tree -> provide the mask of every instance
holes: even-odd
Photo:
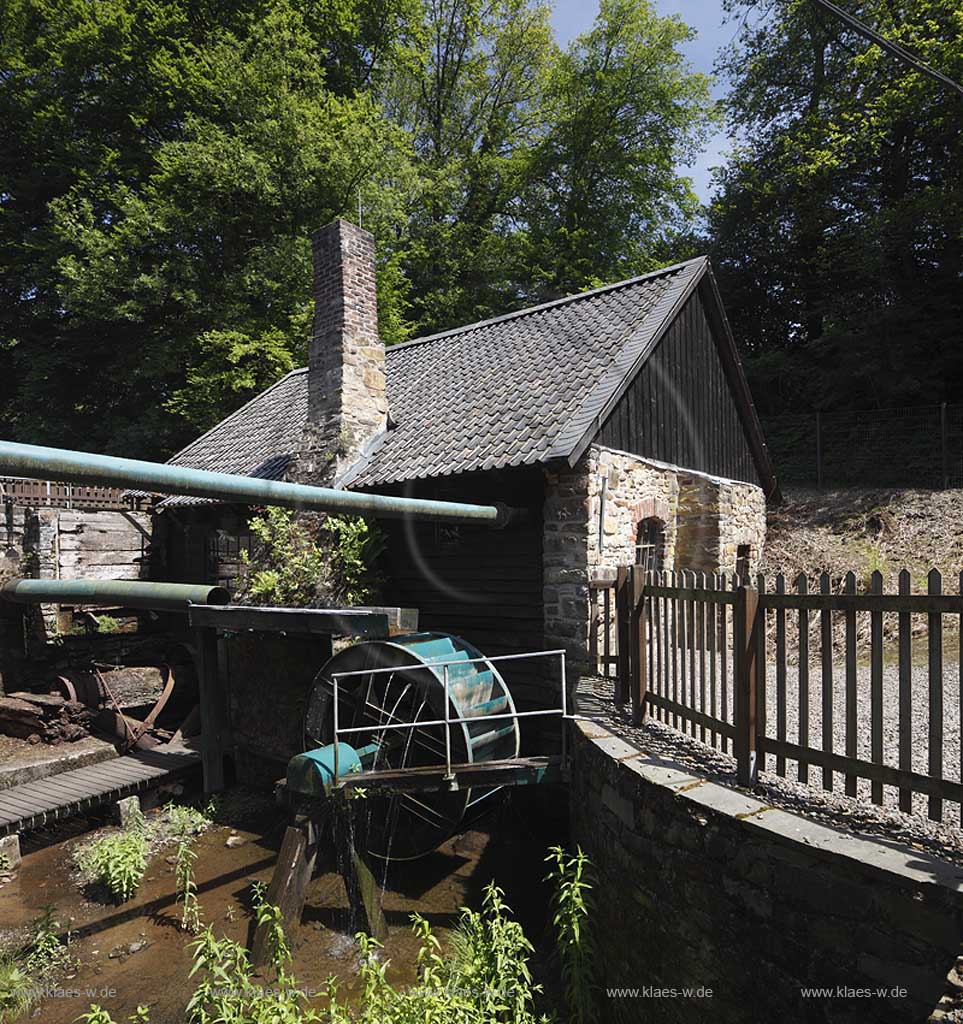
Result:
[[[899,63],[804,0],[778,0],[763,23],[745,27],[720,64],[733,83],[728,112],[739,143],[719,177],[719,192],[709,217],[714,259],[736,335],[750,356],[749,368],[765,411],[783,411],[787,406],[860,407],[958,399],[963,381],[958,329],[963,313],[963,146],[960,129],[963,107],[958,96]],[[959,77],[963,67],[963,14],[951,0],[910,0],[896,5],[870,0],[859,14],[877,30],[916,51],[931,64]],[[729,8],[737,18],[748,4],[735,0]]]
[[[0,338],[5,417],[19,437],[150,455],[164,454],[302,360],[309,322],[310,230],[353,207],[363,184],[369,225],[386,234],[399,220],[393,194],[407,166],[404,135],[388,123],[369,86],[402,43],[402,27],[413,9],[407,0],[378,4],[326,4],[307,12],[286,0],[215,5],[185,0],[158,5],[146,0],[104,0],[96,5],[56,0],[10,0],[1,56],[0,108],[5,136],[0,157],[0,248],[4,264]],[[383,297],[387,323],[392,324],[395,293],[390,286]]]
[[[650,4],[633,0],[602,0],[593,30],[577,39],[555,61],[546,85],[547,129],[537,148],[526,203],[532,252],[542,293],[550,298],[629,276],[687,256],[676,243],[698,214],[698,204],[689,180],[678,174],[677,167],[694,159],[713,120],[708,78],[692,72],[678,47],[693,34],[678,16],[659,17]]]
[[[683,234],[692,227],[699,207],[690,185],[675,169],[695,154],[713,118],[707,78],[691,71],[678,48],[692,33],[677,17],[663,18],[645,0],[603,0],[594,28],[562,51],[550,37],[547,6],[532,0],[433,0],[428,6],[423,57],[395,83],[393,111],[413,135],[422,192],[411,219],[405,266],[410,281],[413,317],[421,331],[440,330],[635,274],[693,253]]]
[[[711,114],[706,79],[690,72],[678,51],[689,30],[637,0],[604,0],[595,28],[563,53],[551,37],[548,6],[538,0],[330,0],[309,6],[289,0],[97,0],[7,0],[0,49],[0,411],[5,437],[142,456],[165,456],[303,360],[311,318],[309,233],[334,216],[359,216],[378,240],[380,325],[386,342],[462,324],[632,273],[684,256],[696,201],[675,168],[697,146]]]

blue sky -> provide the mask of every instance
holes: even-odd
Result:
[[[730,41],[737,27],[733,22],[724,26],[721,0],[655,0],[655,6],[662,15],[679,14],[686,23],[697,31],[698,37],[685,46],[685,51],[695,70],[710,74],[718,49]],[[598,10],[598,0],[555,0],[553,23],[558,40],[563,44],[590,27]],[[710,168],[723,162],[722,154],[728,145],[726,134],[719,132],[709,142],[707,148],[695,165],[684,170],[692,177],[696,193],[705,201],[710,197]],[[724,83],[717,82],[713,93],[717,98],[724,94]]]

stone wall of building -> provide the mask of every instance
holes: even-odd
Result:
[[[749,549],[748,570],[754,574],[759,563],[766,537],[766,504],[764,494],[760,488],[749,484],[728,481],[719,484],[719,565],[724,572],[735,572],[738,550],[741,545],[747,545]]]
[[[695,1021],[740,1024],[750,1021],[799,1021],[841,1024],[923,1021],[940,997],[959,950],[963,915],[963,887],[957,867],[920,850],[857,836],[771,807],[747,794],[693,776],[615,736],[599,723],[577,722],[570,787],[573,841],[588,853],[597,872],[592,928],[598,950],[600,1020],[654,1024],[690,1024]],[[828,995],[806,995],[810,987],[828,988]]]
[[[765,502],[762,490],[757,486],[720,480],[680,470],[594,444],[573,469],[546,471],[543,586],[546,644],[567,649],[571,676],[587,670],[591,608],[590,581],[613,578],[618,568],[635,562],[638,525],[645,519],[656,518],[665,523],[662,567],[668,569],[689,569],[708,572],[735,571],[738,545],[750,544],[750,570],[755,567],[765,535]]]

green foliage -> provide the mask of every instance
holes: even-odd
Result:
[[[178,899],[182,904],[181,929],[196,935],[200,929],[200,908],[197,896],[197,889],[193,870],[197,855],[189,841],[182,839],[177,849],[175,869],[176,887]]]
[[[251,558],[242,553],[245,569],[240,599],[256,604],[301,606],[356,605],[364,603],[372,597],[378,582],[373,566],[384,545],[384,536],[374,523],[356,517],[342,516],[302,517],[286,509],[270,508],[250,521],[250,528],[259,543]]]
[[[56,933],[60,928],[53,906],[47,906],[39,917],[32,922],[30,940],[24,947],[0,950],[0,1024],[16,1019],[30,1007],[37,991],[70,969],[75,962],[67,946],[62,943]]]
[[[47,0],[7,0],[0,50],[0,417],[10,435],[37,443],[70,443],[137,456],[166,455],[305,359],[311,316],[311,231],[336,216],[359,218],[378,240],[378,295],[382,336],[390,343],[641,270],[678,255],[678,228],[692,223],[693,197],[674,167],[688,158],[710,119],[707,85],[679,55],[689,31],[642,0],[604,0],[594,29],[562,52],[551,36],[548,5],[538,0],[346,0],[309,6],[286,0],[205,5],[186,0],[100,0],[95,4]]]
[[[114,617],[107,615],[100,615],[96,617],[96,631],[100,633],[115,633],[120,632],[121,626],[119,621]]]
[[[587,857],[579,847],[574,856],[568,854],[562,847],[554,846],[545,860],[552,866],[547,877],[554,887],[554,922],[562,965],[567,1011],[572,1024],[594,1024],[598,1019],[594,981],[594,964],[596,951],[589,927],[592,885],[590,880],[591,865]]]
[[[486,887],[480,911],[464,908],[449,951],[445,955],[425,918],[412,914],[412,929],[421,946],[417,955],[417,979],[415,985],[398,990],[387,980],[388,962],[383,959],[380,944],[363,933],[358,935],[362,997],[357,1005],[341,1000],[335,978],[324,985],[323,1007],[310,1002],[286,968],[292,958],[281,925],[279,909],[265,900],[265,885],[253,885],[253,905],[257,923],[270,927],[271,963],[277,975],[277,983],[267,988],[256,982],[246,948],[226,937],[218,938],[208,926],[192,944],[194,962],[189,976],[198,978],[186,1010],[186,1024],[400,1024],[548,1024],[556,1018],[536,1015],[534,1004],[542,989],[533,982],[528,962],[533,950],[520,925],[512,920],[501,891],[492,882]],[[555,866],[548,876],[557,886],[555,918],[566,975],[566,1008],[561,1019],[581,1023],[597,1020],[590,1004],[593,948],[587,934],[589,861],[580,850],[573,857],[554,847],[548,860]],[[95,1006],[81,1020],[88,1024],[115,1024],[106,1012]]]
[[[957,342],[963,304],[959,283],[963,268],[963,146],[958,95],[914,71],[804,0],[777,0],[759,17],[748,0],[729,0],[728,9],[741,28],[719,67],[734,85],[728,100],[729,122],[738,144],[718,179],[719,190],[708,217],[714,261],[736,337],[750,357],[749,367],[762,413],[778,414],[796,409],[885,407],[953,400],[963,385],[963,355]],[[938,69],[963,79],[963,12],[954,0],[915,0],[895,6],[880,0],[861,3],[858,15],[889,39],[902,43]]]
[[[124,831],[101,837],[79,851],[75,859],[82,873],[92,881],[105,887],[119,904],[129,900],[137,890],[145,873],[149,846],[143,817],[138,813]]]
[[[30,1006],[32,982],[19,963],[13,958],[0,957],[0,1024],[13,1020],[21,1015]]]

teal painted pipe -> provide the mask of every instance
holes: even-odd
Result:
[[[481,505],[360,493],[195,469],[184,467],[4,441],[0,441],[0,474],[79,484],[141,489],[152,493],[200,497],[229,502],[397,518],[408,516],[422,519],[504,525],[513,510],[497,505]]]
[[[189,604],[227,604],[229,599],[228,591],[218,586],[136,581],[62,580],[20,579],[0,585],[0,598],[17,603],[45,603],[71,605],[109,606],[162,611],[186,611]]]

